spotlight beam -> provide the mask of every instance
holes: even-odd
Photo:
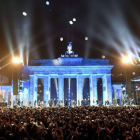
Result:
[[[2,69],[12,63],[13,62],[10,62],[6,64],[1,67],[0,68],[1,69]]]

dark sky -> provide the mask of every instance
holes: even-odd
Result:
[[[29,59],[54,59],[60,57],[60,55],[65,53],[68,42],[72,41],[74,53],[84,58],[99,58],[103,55],[110,59],[111,64],[115,64],[115,66],[121,63],[120,57],[124,54],[130,54],[133,56],[138,56],[140,50],[139,46],[140,28],[140,1],[130,0],[48,0],[51,5],[46,5],[46,0],[0,0],[0,67],[10,62],[12,58],[12,55],[19,55],[23,57],[26,64]],[[4,68],[5,73],[9,74],[9,68],[12,68],[13,63]],[[71,19],[76,18],[76,22],[72,25],[68,24]],[[21,12],[26,12],[28,16],[23,16]],[[84,41],[86,36],[88,37],[88,41]],[[64,41],[60,41],[60,37],[63,37]]]

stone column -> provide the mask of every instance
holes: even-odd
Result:
[[[3,99],[6,100],[6,94],[7,90],[3,90]]]
[[[94,104],[96,104],[96,100],[98,99],[97,90],[97,79],[96,75],[91,75],[90,78],[90,103],[91,107],[93,104],[93,100],[94,100]]]
[[[34,106],[34,101],[36,100],[37,102],[37,79],[38,79],[36,75],[30,75],[30,79],[29,88],[29,101],[31,101],[31,105]]]
[[[83,100],[83,76],[81,75],[77,75],[77,105],[78,107],[78,102],[80,102],[80,107],[81,105],[81,100]]]
[[[112,104],[112,91],[111,78],[111,74],[107,74],[107,85],[108,99],[110,104]],[[118,97],[118,96],[117,95],[117,97]]]
[[[102,82],[103,94],[103,105],[105,105],[105,101],[109,100],[108,99],[108,95],[107,86],[107,77],[105,73],[102,78]]]
[[[63,101],[63,107],[64,105],[64,79],[63,75],[59,75],[58,79],[59,89],[58,98],[60,102],[60,105],[62,105],[61,101]]]
[[[111,74],[104,74],[103,79],[102,77],[103,85],[103,103],[105,106],[105,101],[107,101],[108,100],[111,105],[112,103],[112,93],[111,80]]]
[[[117,99],[116,89],[115,85],[113,88],[114,94],[114,99]]]
[[[48,100],[50,100],[50,76],[49,75],[45,75],[44,78],[44,102],[46,99],[46,106],[48,104]]]

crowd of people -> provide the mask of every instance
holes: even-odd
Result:
[[[44,107],[40,108],[34,107],[35,108],[30,107],[8,108],[0,108],[0,140],[140,140],[140,107],[133,106],[121,107],[99,107],[95,106],[89,107],[91,106],[79,107],[72,107],[66,106],[68,107]]]

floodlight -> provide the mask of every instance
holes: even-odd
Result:
[[[128,63],[132,60],[130,58],[125,56],[124,58],[123,56],[123,63]]]
[[[14,59],[13,57],[13,62],[16,64],[22,63],[22,60],[20,58],[16,57]]]

